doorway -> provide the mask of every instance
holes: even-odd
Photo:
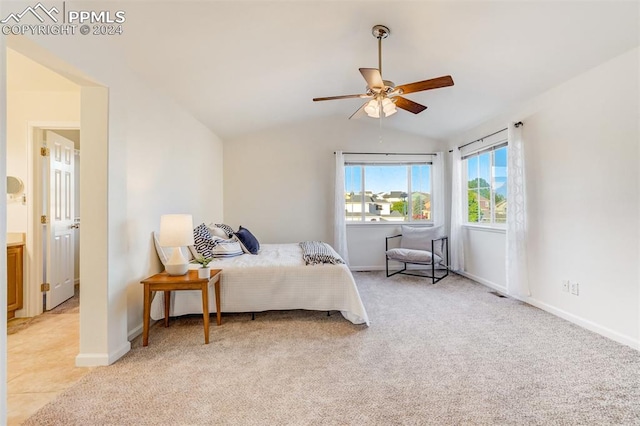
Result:
[[[30,166],[29,179],[30,183],[27,193],[28,204],[26,246],[30,259],[26,266],[25,293],[25,306],[21,316],[34,317],[53,308],[67,299],[74,296],[75,284],[79,283],[80,249],[79,236],[79,208],[80,195],[79,174],[79,167],[75,167],[66,177],[64,173],[50,173],[50,162],[61,153],[50,150],[54,145],[60,147],[59,141],[65,142],[69,148],[66,154],[67,160],[74,165],[79,157],[79,140],[80,128],[78,122],[59,123],[53,122],[30,122],[29,127],[29,139],[27,149]],[[53,229],[65,227],[65,233]],[[61,291],[61,283],[67,288]],[[61,214],[66,217],[55,219]]]
[[[79,304],[79,286],[80,282],[79,265],[80,241],[79,237],[80,227],[80,184],[79,179],[80,129],[57,126],[48,128],[34,128],[35,154],[34,162],[39,163],[41,185],[35,185],[34,189],[39,192],[33,199],[40,202],[40,224],[35,221],[33,230],[36,240],[41,239],[42,263],[37,265],[36,277],[42,277],[42,311],[50,311],[74,296]],[[36,281],[34,290],[39,289]]]

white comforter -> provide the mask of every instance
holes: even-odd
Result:
[[[245,254],[237,257],[216,260],[209,265],[214,269],[222,269],[221,282],[221,312],[258,312],[270,310],[288,310],[299,309],[329,311],[339,310],[345,318],[355,324],[370,324],[351,272],[346,265],[332,265],[328,264],[307,266],[302,259],[302,250],[298,244],[263,244],[258,255]],[[202,313],[202,300],[200,291],[174,291],[172,297],[170,316]],[[153,300],[151,308],[151,316],[153,320],[164,319],[163,294],[159,292]],[[215,296],[212,288],[209,292],[209,305],[211,313],[215,313]]]

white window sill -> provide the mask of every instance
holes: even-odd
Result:
[[[435,225],[431,222],[404,222],[398,221],[399,222],[376,221],[369,221],[367,222],[346,222],[346,226],[348,227],[352,226],[356,227],[367,226],[392,226],[397,227],[401,225],[404,225],[420,227],[432,227]]]
[[[468,223],[462,225],[464,229],[465,228],[482,231],[485,232],[493,232],[497,233],[506,234],[506,226],[487,225],[477,224],[472,224]]]

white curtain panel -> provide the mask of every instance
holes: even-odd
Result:
[[[508,143],[507,180],[508,184],[507,193],[508,212],[507,217],[506,252],[506,267],[507,289],[509,295],[518,297],[531,296],[528,281],[527,250],[526,246],[527,238],[526,193],[524,142],[522,134],[522,124],[518,128],[512,122],[508,128]]]
[[[445,224],[444,193],[444,171],[443,158],[444,154],[441,152],[437,152],[433,160],[433,189],[432,187],[433,200],[432,204],[433,208],[433,214],[434,226],[440,226]]]
[[[345,185],[344,162],[344,156],[342,151],[337,151],[335,155],[335,172],[336,170],[335,185],[334,214],[334,248],[336,251],[343,259],[347,265],[349,264],[346,229],[345,212]]]
[[[452,172],[451,201],[451,217],[450,248],[451,252],[450,263],[450,269],[453,271],[460,271],[464,270],[464,245],[462,228],[463,220],[463,198],[462,166],[461,153],[458,148],[454,148],[452,154],[452,164],[451,168]]]

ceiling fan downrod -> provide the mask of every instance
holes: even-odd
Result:
[[[382,39],[387,38],[390,34],[390,29],[383,25],[375,25],[372,29],[372,33],[374,37],[378,39],[378,46],[379,68],[380,75],[382,75]]]

